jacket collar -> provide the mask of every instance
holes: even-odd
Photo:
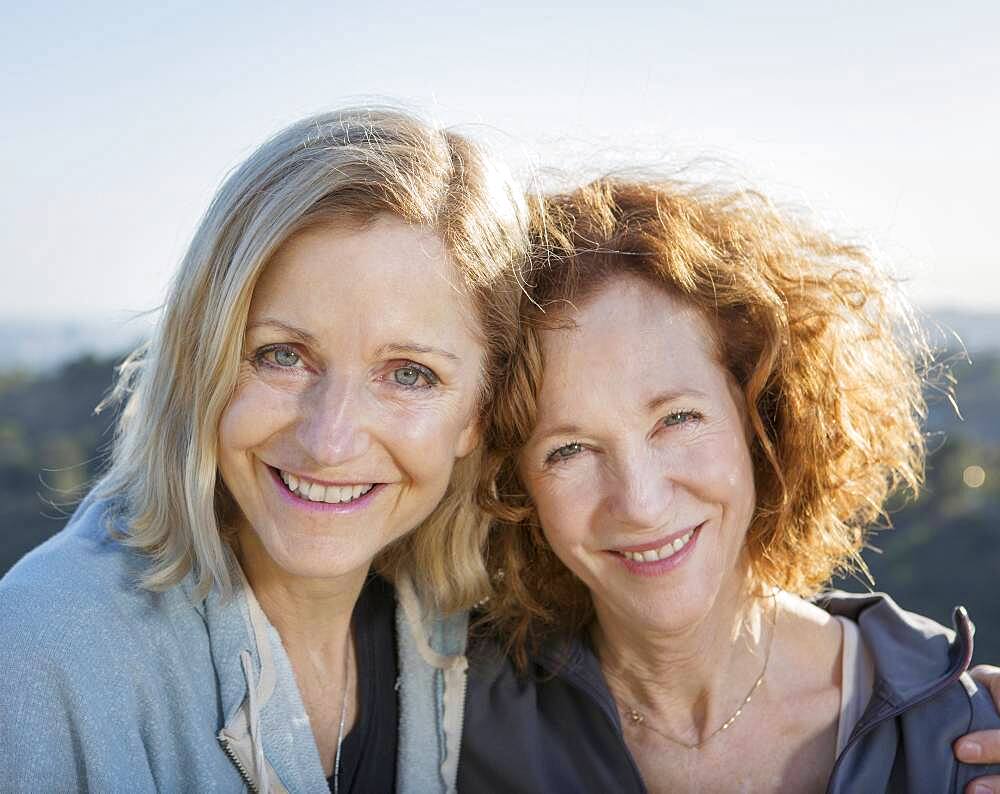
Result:
[[[857,595],[833,591],[817,599],[816,603],[832,614],[845,617],[857,623],[862,639],[874,662],[875,672],[873,696],[855,731],[864,730],[867,725],[929,697],[942,687],[955,680],[968,668],[972,658],[974,627],[964,607],[955,607],[952,617],[954,630],[947,629],[930,619],[901,609],[888,595],[877,593]]]
[[[968,668],[972,656],[974,627],[964,607],[955,608],[952,619],[955,630],[949,630],[930,619],[901,609],[888,595],[877,593],[859,595],[831,591],[816,600],[817,605],[834,615],[840,615],[857,623],[862,638],[875,663],[875,680],[873,696],[857,727],[856,732],[935,693],[939,689],[957,678]],[[545,675],[560,677],[590,693],[619,726],[621,721],[609,693],[598,659],[587,638],[570,638],[555,635],[543,641],[533,660]]]
[[[202,602],[196,598],[194,576],[190,573],[180,585],[204,620],[218,680],[222,728],[217,739],[255,792],[324,791],[328,788],[308,718],[290,664],[277,631],[267,620],[238,564],[232,558],[234,594],[226,600],[214,588]],[[397,638],[400,645],[400,676],[406,683],[400,690],[401,717],[397,787],[400,792],[454,791],[465,693],[467,614],[461,613],[445,617],[421,603],[408,577],[397,580]]]
[[[395,582],[397,598],[396,633],[401,685],[398,690],[400,710],[397,773],[397,791],[405,792],[455,792],[466,690],[467,658],[465,654],[467,638],[468,614],[464,612],[444,616],[421,599],[409,577],[402,575]]]
[[[547,637],[541,642],[538,650],[533,659],[541,677],[559,677],[587,693],[604,712],[609,720],[621,731],[620,715],[608,688],[597,654],[590,640],[589,633],[585,633],[580,637],[570,637],[554,634]]]
[[[292,669],[279,636],[262,611],[238,564],[232,560],[234,591],[231,597],[224,599],[215,587],[201,603],[196,601],[193,575],[189,574],[181,585],[204,618],[218,682],[221,729],[216,737],[254,791],[279,793],[291,790],[324,790],[327,785],[306,710],[301,700]]]

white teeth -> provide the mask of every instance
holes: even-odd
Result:
[[[369,492],[374,486],[369,484],[338,486],[325,486],[319,483],[304,480],[295,475],[279,470],[281,478],[291,491],[298,494],[301,498],[316,502],[324,502],[333,504],[350,502]]]
[[[336,486],[327,486],[324,491],[324,501],[328,503],[340,503],[340,487]]]
[[[652,562],[668,558],[682,549],[690,540],[694,532],[693,530],[678,538],[656,549],[649,550],[642,552],[636,552],[624,551],[620,553],[625,557],[635,562]]]
[[[352,501],[354,486],[327,486],[326,491],[326,496],[325,501],[329,503],[339,503]]]

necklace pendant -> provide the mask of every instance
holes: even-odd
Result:
[[[627,715],[631,722],[635,725],[640,725],[644,723],[645,719],[644,715],[639,712],[633,708],[627,708]]]

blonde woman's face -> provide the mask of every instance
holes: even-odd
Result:
[[[476,410],[484,353],[469,306],[452,284],[457,276],[441,240],[433,233],[385,214],[363,229],[324,225],[295,234],[278,252],[256,286],[249,315],[238,385],[219,426],[219,470],[241,512],[239,536],[262,547],[281,570],[296,576],[330,577],[366,569],[378,552],[421,522],[443,497],[455,462],[477,444]]]
[[[577,327],[543,332],[544,376],[539,398],[537,426],[520,458],[520,474],[537,509],[546,539],[562,562],[589,587],[601,625],[611,620],[616,628],[647,632],[679,632],[708,617],[714,608],[738,596],[745,566],[745,535],[755,507],[753,472],[738,388],[715,355],[711,329],[699,313],[654,286],[631,276],[613,281],[572,315]]]

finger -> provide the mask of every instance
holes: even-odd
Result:
[[[1000,729],[973,732],[956,740],[954,747],[956,757],[962,762],[974,764],[1000,763]]]
[[[979,683],[987,683],[1000,677],[1000,667],[993,665],[981,664],[974,667],[969,670],[970,675]]]
[[[1000,794],[1000,777],[996,776],[979,778],[972,781],[966,786],[964,794]]]
[[[979,684],[988,688],[997,707],[1000,711],[1000,667],[989,665],[978,665],[970,671],[972,676]]]

